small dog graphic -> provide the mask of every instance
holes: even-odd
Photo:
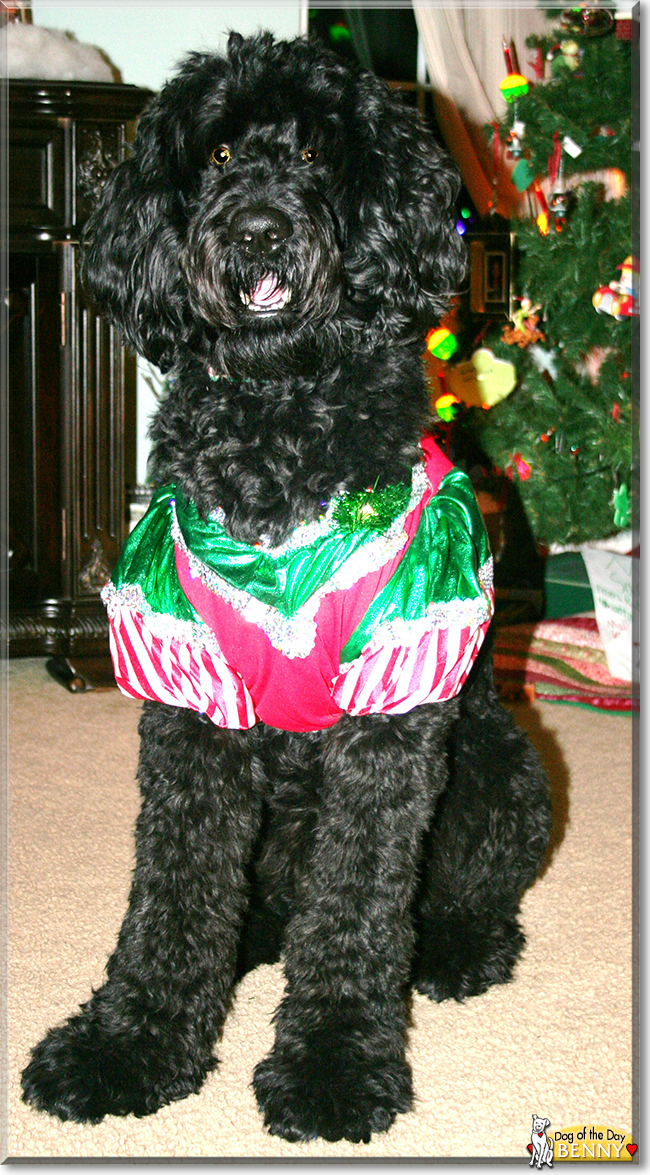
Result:
[[[533,1114],[532,1117],[533,1127],[531,1136],[532,1150],[530,1166],[536,1165],[539,1170],[544,1163],[551,1167],[553,1164],[553,1140],[547,1138],[545,1131],[547,1127],[551,1124],[549,1120],[540,1118]]]

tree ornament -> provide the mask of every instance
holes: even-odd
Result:
[[[520,159],[523,154],[523,140],[525,133],[525,123],[517,118],[517,108],[515,102],[513,125],[506,138],[506,153],[508,158],[515,159]]]
[[[446,423],[452,422],[457,416],[461,408],[461,400],[454,394],[449,392],[445,392],[435,400],[434,405],[436,413],[440,419]]]
[[[607,285],[598,288],[592,298],[593,304],[598,313],[610,315],[620,321],[639,314],[638,300],[636,296],[636,290],[640,268],[639,260],[631,255],[616,268],[621,271],[620,281],[613,280]]]
[[[560,132],[556,131],[553,136],[553,146],[552,151],[548,158],[548,176],[550,181],[551,189],[555,186],[560,171],[562,160],[562,141]]]
[[[510,316],[514,327],[505,326],[501,336],[504,342],[509,345],[516,345],[523,349],[531,343],[545,340],[545,334],[536,328],[540,318],[536,312],[542,308],[540,304],[533,306],[530,297],[524,296],[520,300],[520,308]]]
[[[565,187],[558,187],[551,195],[549,201],[549,208],[554,219],[555,228],[556,232],[562,232],[565,226],[567,215],[569,211],[571,198],[571,192],[563,188]]]
[[[498,359],[490,349],[482,347],[474,352],[469,361],[448,368],[444,374],[449,389],[467,406],[488,408],[506,398],[515,388],[517,381],[517,372],[513,364],[506,360]]]
[[[530,84],[524,76],[518,73],[510,73],[500,84],[500,90],[506,102],[509,103],[514,102],[517,98],[527,94],[530,87]]]
[[[505,65],[509,75],[514,74],[519,74],[520,72],[517,53],[514,41],[511,37],[510,42],[503,35],[502,40],[502,45],[504,56]]]
[[[614,525],[622,529],[628,526],[630,518],[630,505],[627,486],[624,482],[620,487],[614,490],[612,498],[612,504],[614,508]]]
[[[528,64],[534,69],[536,80],[541,81],[544,77],[545,68],[544,63],[544,57],[541,44],[537,42],[533,59],[528,61]]]
[[[582,153],[582,149],[569,135],[565,135],[562,140],[562,147],[565,152],[575,159]]]
[[[515,454],[514,457],[518,474],[521,480],[527,480],[530,476],[532,471],[531,467],[523,458],[520,454]]]
[[[458,344],[454,335],[448,329],[440,327],[429,332],[426,338],[426,343],[427,349],[431,354],[444,361],[448,361],[458,348]]]
[[[579,44],[574,40],[565,40],[560,43],[560,51],[563,62],[569,72],[574,73],[579,69],[581,61],[581,50]]]
[[[528,480],[531,476],[532,468],[530,464],[526,462],[520,453],[518,451],[512,455],[511,461],[506,466],[504,471],[507,477],[512,480],[515,470],[522,481]]]
[[[545,61],[545,78],[549,78],[552,77],[553,65],[556,55],[560,52],[559,42],[549,48],[546,54]]]
[[[563,143],[560,133],[555,131],[553,138],[553,149],[548,161],[549,177],[552,191],[549,200],[549,208],[554,219],[556,232],[561,232],[564,227],[569,209],[571,194],[565,187],[564,176]]]
[[[524,192],[529,188],[535,179],[535,173],[528,159],[522,157],[514,168],[511,174],[511,179],[514,185],[519,192]]]

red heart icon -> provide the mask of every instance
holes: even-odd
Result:
[[[632,1157],[638,1148],[637,1144],[630,1143],[632,1144],[626,1144],[626,1148]]]
[[[533,1146],[532,1148],[532,1143],[529,1143],[527,1146],[528,1151],[532,1154]]]

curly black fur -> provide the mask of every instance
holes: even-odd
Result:
[[[136,826],[136,862],[129,907],[104,984],[68,1023],[47,1033],[23,1074],[24,1099],[66,1120],[98,1122],[106,1113],[143,1115],[198,1088],[215,1064],[213,1049],[235,981],[250,967],[283,958],[288,987],[276,1016],[276,1043],[255,1071],[254,1088],[268,1129],[291,1140],[313,1138],[367,1140],[412,1104],[411,1077],[405,1058],[405,992],[410,982],[434,998],[464,998],[509,979],[524,939],[516,919],[521,893],[533,881],[548,838],[550,801],[536,755],[497,702],[485,647],[460,698],[397,717],[343,718],[331,729],[301,735],[258,725],[248,732],[222,731],[192,712],[146,702],[140,725],[142,810]],[[464,259],[452,216],[458,176],[414,114],[373,75],[354,71],[307,42],[277,43],[267,34],[245,40],[233,33],[226,57],[193,53],[141,118],[132,157],[115,170],[86,231],[84,274],[88,292],[138,351],[170,372],[169,392],[152,428],[156,478],[177,483],[205,514],[219,505],[234,538],[280,542],[299,521],[314,519],[333,492],[408,481],[429,412],[421,361],[423,339],[464,277]],[[252,310],[245,300],[268,273],[288,300],[267,315]]]

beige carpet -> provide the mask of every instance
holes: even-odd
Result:
[[[135,775],[139,705],[113,691],[71,695],[47,677],[42,660],[9,662],[9,835],[8,1128],[4,1151],[11,1157],[202,1157],[297,1158],[526,1157],[533,1111],[551,1120],[552,1126],[597,1122],[632,1132],[631,1043],[631,718],[546,703],[516,711],[540,750],[553,777],[556,815],[555,847],[548,869],[525,898],[523,916],[528,943],[513,983],[465,1004],[434,1005],[421,996],[414,997],[410,1049],[416,1095],[415,1108],[367,1146],[323,1141],[293,1145],[265,1133],[250,1086],[253,1066],[272,1045],[271,1014],[282,993],[281,967],[261,967],[242,982],[219,1048],[220,1064],[200,1093],[142,1120],[111,1118],[94,1127],[57,1122],[21,1104],[18,1078],[33,1045],[48,1027],[69,1015],[99,982],[124,912],[132,860],[132,827],[138,804]]]

